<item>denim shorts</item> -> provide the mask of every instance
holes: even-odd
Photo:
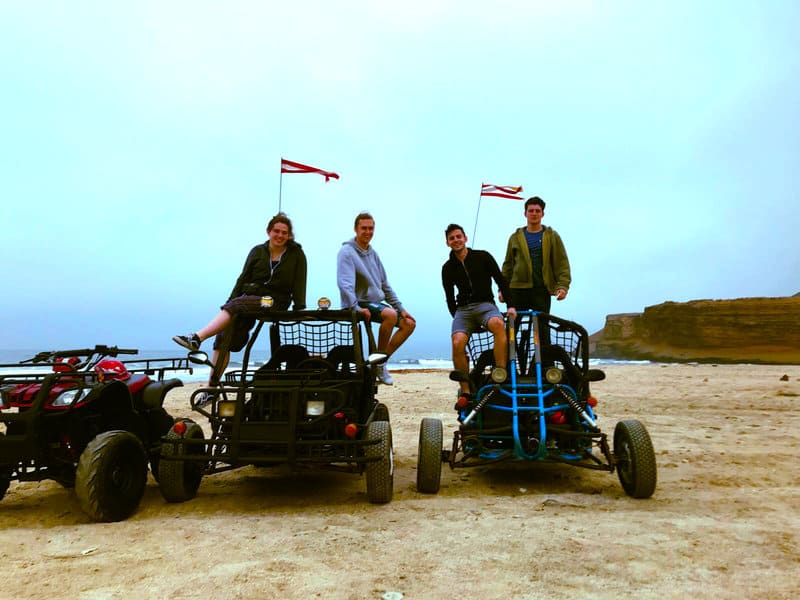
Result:
[[[383,302],[378,303],[366,302],[358,302],[358,306],[361,308],[367,308],[370,312],[371,318],[371,322],[379,323],[383,323],[382,311],[387,308],[392,308],[391,306]],[[399,311],[397,311],[397,320],[394,326],[397,326],[401,318]]]
[[[491,318],[496,317],[502,318],[502,314],[494,303],[490,302],[481,302],[479,303],[471,303],[463,307],[458,307],[452,323],[451,334],[460,333],[466,333],[468,336],[477,331],[482,327],[488,329],[488,322]]]

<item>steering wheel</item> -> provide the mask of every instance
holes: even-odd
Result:
[[[325,375],[333,375],[336,371],[336,367],[329,361],[323,358],[316,357],[312,357],[303,360],[297,365],[297,369],[319,370],[323,371]]]

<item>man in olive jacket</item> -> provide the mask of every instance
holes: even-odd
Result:
[[[519,310],[533,310],[550,313],[551,296],[556,296],[557,300],[563,300],[567,295],[571,281],[570,266],[564,245],[559,235],[550,227],[544,226],[541,221],[544,215],[545,201],[537,196],[528,199],[525,204],[526,227],[519,228],[510,236],[502,269],[503,276],[509,283],[511,298],[509,304]]]

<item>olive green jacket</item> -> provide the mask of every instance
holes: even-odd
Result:
[[[564,245],[558,233],[550,227],[544,226],[544,232],[542,240],[543,266],[543,278],[548,291],[553,296],[560,287],[568,291],[571,281],[570,265]],[[529,288],[533,287],[532,264],[524,232],[525,228],[521,226],[509,238],[504,262],[502,268],[502,273],[508,282],[511,288]]]

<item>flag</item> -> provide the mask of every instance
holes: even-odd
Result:
[[[499,186],[488,184],[482,184],[481,196],[489,196],[505,198],[516,200],[523,200],[524,198],[519,195],[523,190],[522,186]]]
[[[339,175],[334,172],[326,171],[299,163],[287,160],[282,158],[281,161],[281,173],[316,173],[324,176],[326,182],[332,178],[339,179]]]

